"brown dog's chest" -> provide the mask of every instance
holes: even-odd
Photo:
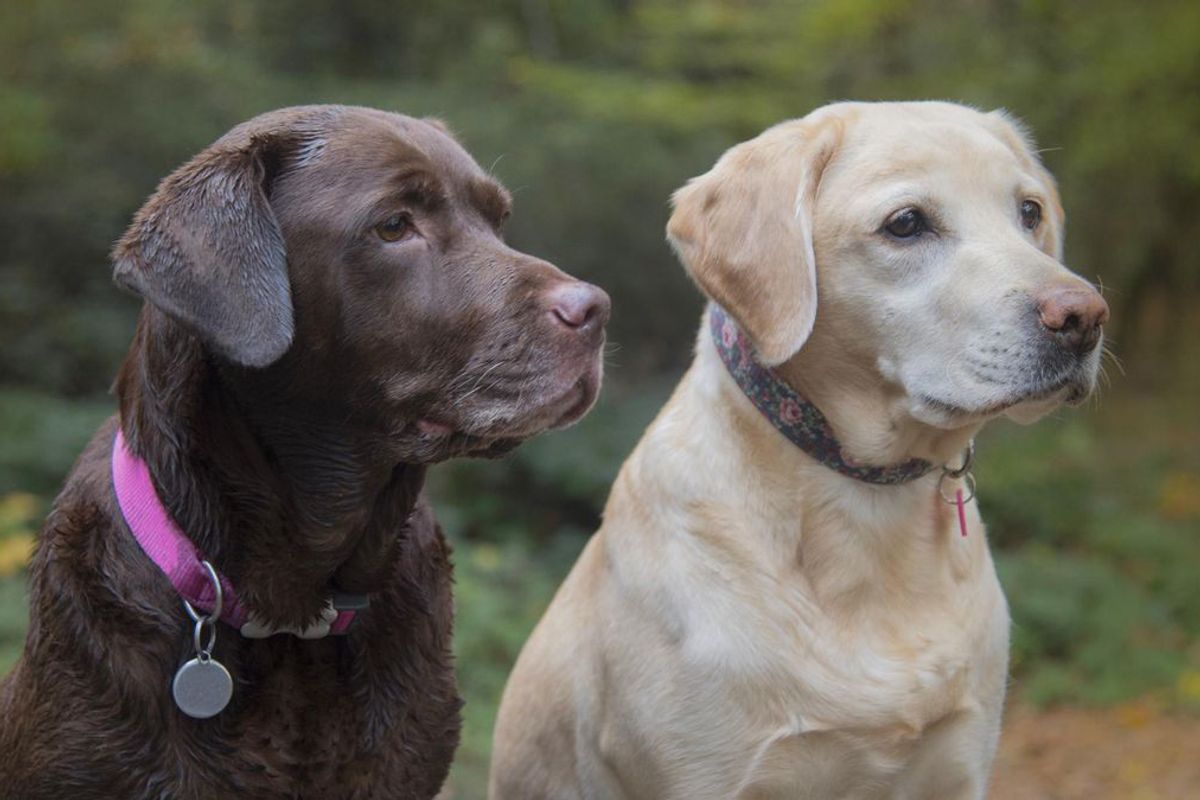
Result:
[[[177,717],[176,723],[196,747],[187,749],[188,767],[199,783],[216,787],[232,796],[321,799],[396,797],[426,798],[437,793],[458,742],[460,699],[456,691],[450,650],[449,563],[442,572],[431,571],[415,596],[401,589],[378,596],[350,635],[307,642],[285,634],[255,642],[224,629],[227,665],[236,682],[232,704],[214,720],[198,721]],[[440,536],[430,529],[427,541],[441,546]],[[197,790],[197,797],[213,796]]]
[[[458,741],[461,703],[455,687],[452,659],[451,569],[447,549],[431,515],[422,515],[400,540],[396,571],[348,636],[305,641],[285,635],[252,641],[221,625],[214,657],[227,666],[235,682],[231,704],[213,719],[195,721],[183,715],[171,700],[171,678],[191,655],[191,630],[174,591],[115,523],[102,491],[64,497],[45,529],[31,571],[31,632],[22,661],[0,689],[0,796],[30,800],[138,798],[205,800],[236,798],[336,800],[364,798],[431,798],[442,785]]]
[[[316,660],[294,657],[252,678],[253,685],[239,687],[245,696],[243,705],[236,713],[234,723],[223,727],[219,738],[235,760],[249,767],[242,771],[249,783],[259,790],[301,794],[316,787],[335,785],[337,776],[334,766],[368,759],[380,749],[370,741],[371,710],[359,696],[372,693],[338,678],[336,656]],[[233,669],[243,680],[248,670]],[[388,711],[380,710],[373,713],[386,716]],[[389,680],[391,675],[380,675],[380,680]]]
[[[363,798],[431,798],[441,787],[458,741],[461,703],[455,684],[447,638],[381,640],[364,630],[365,640],[304,642],[284,636],[217,649],[216,656],[225,662],[235,680],[234,698],[225,710],[209,720],[194,720],[182,715],[170,700],[170,677],[177,659],[158,660],[166,668],[139,679],[135,696],[122,699],[111,690],[120,679],[97,665],[85,680],[54,665],[33,660],[15,676],[4,712],[17,726],[8,728],[11,763],[0,757],[0,775],[20,798],[171,798],[175,800],[221,800],[225,798],[344,800]]]
[[[367,672],[365,663],[349,661],[339,651],[342,643],[330,642],[317,659],[294,654],[237,689],[244,694],[241,705],[230,708],[230,718],[212,726],[205,750],[222,752],[223,757],[190,765],[215,783],[229,776],[236,792],[247,796],[296,798],[427,797],[435,793],[441,778],[435,776],[439,762],[448,765],[457,737],[460,704],[446,653],[396,653],[392,663]],[[204,731],[204,723],[196,723],[197,732]]]

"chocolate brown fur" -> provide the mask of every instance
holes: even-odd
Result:
[[[573,422],[591,406],[599,386],[599,350],[609,306],[603,293],[503,244],[500,233],[509,198],[438,125],[364,108],[306,107],[271,112],[236,128],[163,182],[114,250],[117,282],[147,298],[134,340],[116,381],[120,412],[97,432],[69,476],[39,538],[30,570],[30,627],[23,656],[0,689],[0,793],[10,798],[428,798],[438,793],[458,741],[461,705],[452,671],[451,567],[448,548],[422,491],[426,465],[453,455],[499,454],[541,430]],[[172,586],[131,536],[114,501],[109,464],[117,425],[147,465],[166,508],[197,546],[231,581],[251,613],[279,626],[314,621],[332,587],[370,595],[370,605],[348,636],[306,641],[285,634],[253,641],[222,625],[214,656],[230,670],[236,684],[231,705],[211,720],[188,719],[172,703],[169,681],[192,652],[190,623]],[[414,235],[397,243],[381,240],[376,227],[395,213],[408,215]],[[566,326],[555,310],[565,296],[585,305],[586,321]]]

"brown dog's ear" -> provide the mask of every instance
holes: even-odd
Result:
[[[294,331],[293,311],[283,235],[267,198],[268,165],[278,164],[289,138],[272,132],[236,136],[236,129],[163,180],[113,250],[114,280],[182,323],[218,353],[239,364],[263,368],[281,357],[291,345]]]
[[[691,276],[706,295],[724,308],[751,339],[762,362],[769,366],[779,365],[797,352],[811,333],[817,308],[816,268],[812,236],[812,210],[820,177],[840,138],[841,124],[835,119],[815,123],[802,120],[783,123],[727,151],[710,171],[692,180],[673,195],[674,210],[667,227],[668,238]]]

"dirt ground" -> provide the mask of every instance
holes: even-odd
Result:
[[[1019,706],[1008,711],[988,800],[1200,800],[1200,718],[1193,716],[1172,716],[1160,714],[1150,704],[1135,704],[1107,710],[1093,710],[1069,708],[1039,711]]]

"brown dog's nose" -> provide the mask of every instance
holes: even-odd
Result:
[[[1099,293],[1092,289],[1071,287],[1053,287],[1039,293],[1034,297],[1042,325],[1062,346],[1076,352],[1085,353],[1094,348],[1099,339],[1102,326],[1109,320],[1109,307]]]
[[[552,315],[569,329],[581,331],[602,328],[610,318],[611,302],[607,293],[595,286],[579,281],[574,281],[569,283],[561,284],[550,291],[548,298]]]

